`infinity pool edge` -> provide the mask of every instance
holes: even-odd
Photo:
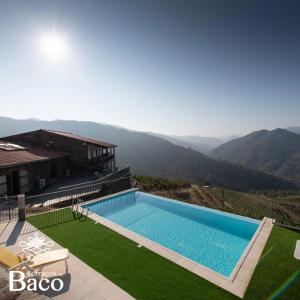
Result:
[[[243,297],[251,278],[257,263],[267,241],[272,229],[273,224],[272,219],[264,218],[261,222],[245,250],[238,261],[230,276],[227,277],[207,267],[184,256],[162,245],[111,221],[95,213],[89,213],[88,216],[95,221],[103,225],[132,240],[138,244],[160,255],[195,274],[207,280],[224,289],[241,298]],[[110,199],[131,192],[138,191],[138,189],[130,189],[86,202],[81,205],[83,208],[89,204]],[[212,209],[204,207],[208,210],[216,211],[222,214],[229,215],[243,219],[258,221],[258,220]],[[170,199],[172,201],[180,202],[181,201]],[[190,204],[183,203],[183,204],[190,205]]]

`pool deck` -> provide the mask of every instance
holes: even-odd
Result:
[[[75,256],[70,253],[68,261],[68,273],[66,271],[64,262],[58,262],[48,266],[43,267],[37,271],[48,273],[55,273],[56,276],[53,277],[62,279],[64,283],[64,287],[61,292],[48,291],[44,292],[40,291],[34,293],[25,291],[19,296],[25,300],[30,300],[34,299],[41,300],[51,299],[56,300],[107,300],[134,299],[133,297],[109,280],[86,264]],[[49,241],[53,241],[51,239],[26,221],[24,222],[11,221],[6,223],[0,223],[0,247],[7,247],[15,253],[21,250],[19,243],[21,241],[27,241],[29,237],[34,237],[35,233]],[[0,278],[7,278],[8,274],[0,266]],[[53,250],[62,248],[60,245],[54,242]],[[0,292],[0,299],[3,299]],[[12,297],[8,299],[13,299]]]
[[[230,277],[228,278],[171,250],[161,245],[146,238],[127,229],[100,216],[94,213],[89,213],[88,216],[95,221],[138,243],[138,245],[147,248],[195,274],[205,279],[235,295],[241,298],[243,298],[253,273],[265,246],[266,243],[272,230],[273,224],[272,219],[268,218],[263,219],[256,233],[250,242],[249,245],[242,256]],[[117,195],[125,193],[132,190],[126,190],[128,191],[118,193],[104,197],[93,202],[104,200]],[[137,189],[132,189],[133,191]]]

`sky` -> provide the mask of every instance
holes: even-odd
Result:
[[[0,115],[18,118],[61,119],[86,120],[112,124],[140,131],[149,131],[167,134],[213,136],[220,137],[233,134],[244,134],[257,130],[300,125],[300,2],[292,0],[247,0],[168,1],[118,0],[98,1],[28,0],[0,0]],[[54,50],[65,56],[54,63],[48,52],[47,36],[54,34],[63,40],[63,50],[57,46]]]

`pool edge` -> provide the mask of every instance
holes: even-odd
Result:
[[[179,254],[172,250],[144,237],[128,229],[94,213],[89,213],[88,216],[95,221],[137,243],[180,266],[220,287],[241,298],[243,297],[249,284],[254,271],[266,243],[271,232],[273,225],[272,219],[264,218],[255,233],[244,252],[240,258],[230,276],[226,277],[188,258]],[[137,189],[129,189],[124,191],[113,194],[94,200],[86,202],[82,206],[95,202],[102,201],[123,194],[139,190]]]

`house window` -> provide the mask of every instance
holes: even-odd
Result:
[[[58,176],[58,167],[57,163],[52,163],[50,167],[50,178],[53,179],[57,178]]]

